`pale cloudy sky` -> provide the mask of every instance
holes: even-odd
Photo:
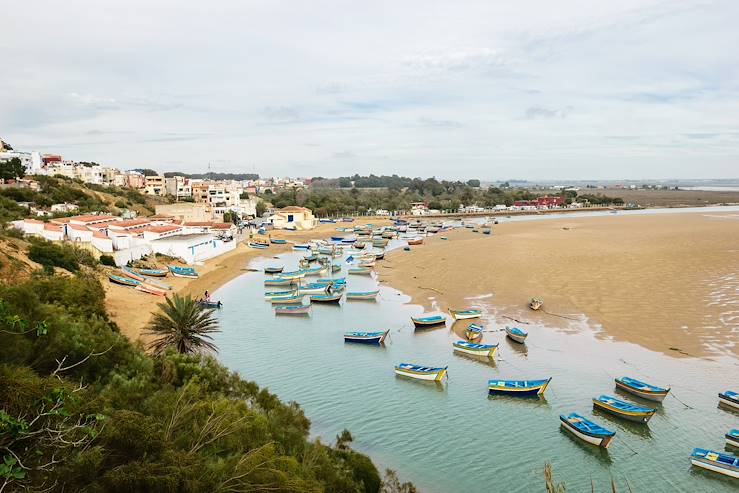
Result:
[[[255,171],[263,175],[335,176],[351,173],[394,173],[415,176],[548,179],[698,177],[739,178],[739,0],[626,0],[336,1],[322,0],[282,1],[30,1],[0,0],[0,136],[18,149],[60,153],[67,158],[100,162],[125,168],[150,167],[161,170],[203,171],[211,161],[213,171]]]

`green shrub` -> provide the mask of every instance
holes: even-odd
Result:
[[[46,240],[35,240],[29,248],[28,257],[32,260],[44,266],[45,272],[49,272],[49,268],[54,267],[59,267],[70,272],[77,272],[79,269],[79,261],[70,251],[63,248],[59,245]]]
[[[116,265],[114,258],[110,255],[106,255],[104,254],[99,257],[99,262],[103,265],[115,267]]]

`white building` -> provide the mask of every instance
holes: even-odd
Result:
[[[236,242],[231,241],[227,242],[217,239],[212,234],[187,234],[157,239],[150,242],[151,247],[153,252],[181,259],[187,263],[191,264],[204,261],[232,250],[236,247]]]

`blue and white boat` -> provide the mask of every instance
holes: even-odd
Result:
[[[169,265],[168,268],[172,275],[176,277],[189,278],[198,278],[198,274],[193,267],[189,267]]]
[[[347,270],[349,274],[360,275],[367,275],[371,274],[372,270],[371,268],[363,267],[351,267]]]
[[[264,286],[284,286],[282,287],[292,286],[293,284],[297,284],[297,280],[291,279],[285,279],[274,278],[270,279],[264,279]]]
[[[325,218],[321,218],[320,220],[319,218],[319,223],[324,224],[329,224],[336,223],[336,221],[335,219]]]
[[[428,381],[434,381],[441,382],[447,373],[447,367],[431,367],[418,365],[407,363],[401,363],[395,366],[395,371],[396,375]]]
[[[551,380],[551,377],[547,379],[535,380],[488,380],[488,390],[490,395],[496,395],[500,394],[504,395],[521,396],[537,396],[544,393]]]
[[[729,390],[718,394],[719,400],[719,404],[738,410],[739,410],[739,393]]]
[[[309,244],[294,244],[292,248],[296,250],[311,250],[311,245]]]
[[[727,445],[739,448],[739,429],[731,429],[725,436]]]
[[[694,448],[690,457],[692,465],[698,467],[734,478],[739,478],[739,458],[732,455],[700,448]]]
[[[326,303],[339,303],[342,296],[342,292],[335,292],[337,293],[325,294],[320,294],[310,295],[309,299],[313,302]]]
[[[483,312],[478,309],[456,310],[449,308],[448,310],[452,317],[456,320],[464,319],[479,318]]]
[[[468,325],[468,326],[465,330],[465,336],[471,341],[476,341],[481,339],[483,334],[484,326],[472,323]]]
[[[592,399],[594,407],[616,416],[630,421],[642,423],[647,423],[655,413],[656,409],[641,406],[624,401],[612,396],[602,395]]]
[[[382,332],[348,332],[344,334],[344,341],[346,342],[368,344],[374,344],[378,345],[383,343],[389,332],[389,330]]]
[[[374,301],[379,293],[379,290],[372,290],[374,291],[354,292],[347,292],[347,300],[370,300]]]
[[[297,294],[297,290],[284,290],[280,291],[273,291],[265,293],[265,300],[270,301],[275,298],[286,297],[291,296]]]
[[[277,296],[271,297],[269,301],[274,304],[285,304],[283,305],[292,304],[302,304],[304,296],[298,293],[298,294],[287,295],[283,296]]]
[[[648,384],[629,377],[623,377],[621,378],[616,378],[615,381],[616,387],[644,399],[650,400],[658,402],[662,402],[669,392],[670,388],[663,388]]]
[[[576,413],[571,413],[567,415],[560,415],[560,420],[563,427],[577,437],[588,443],[605,448],[609,446],[616,433],[607,429],[587,419]]]
[[[270,245],[266,243],[256,242],[247,242],[247,246],[254,249],[267,249]]]
[[[411,319],[415,326],[423,328],[444,324],[446,323],[446,317],[439,315],[431,315],[433,316],[411,317]]]
[[[525,343],[528,333],[519,328],[515,327],[510,327],[506,326],[505,328],[506,334],[510,339],[516,342],[521,344]]]
[[[287,242],[287,240],[278,238],[270,238],[270,243],[275,244],[286,244]]]
[[[329,285],[320,284],[316,283],[310,283],[308,284],[299,286],[299,290],[301,294],[308,295],[323,294],[327,294],[329,290]]]
[[[480,356],[489,358],[493,358],[494,354],[498,347],[498,344],[477,344],[460,340],[453,343],[453,350],[459,352],[469,354],[476,356]]]
[[[335,279],[327,278],[320,278],[314,281],[315,284],[321,284],[325,285],[334,284],[332,285],[346,284],[346,279],[347,278],[344,277],[340,278],[333,278]]]

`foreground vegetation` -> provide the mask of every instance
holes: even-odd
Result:
[[[0,490],[111,492],[152,491],[160,492],[319,491],[346,492],[415,491],[411,484],[401,484],[392,473],[384,485],[372,461],[347,447],[352,435],[343,433],[335,447],[309,440],[309,422],[297,403],[282,404],[275,396],[223,367],[212,357],[167,351],[157,357],[150,357],[120,334],[104,308],[104,290],[90,268],[77,266],[76,274],[46,275],[39,272],[26,282],[0,285],[0,330],[5,344],[0,356]]]

